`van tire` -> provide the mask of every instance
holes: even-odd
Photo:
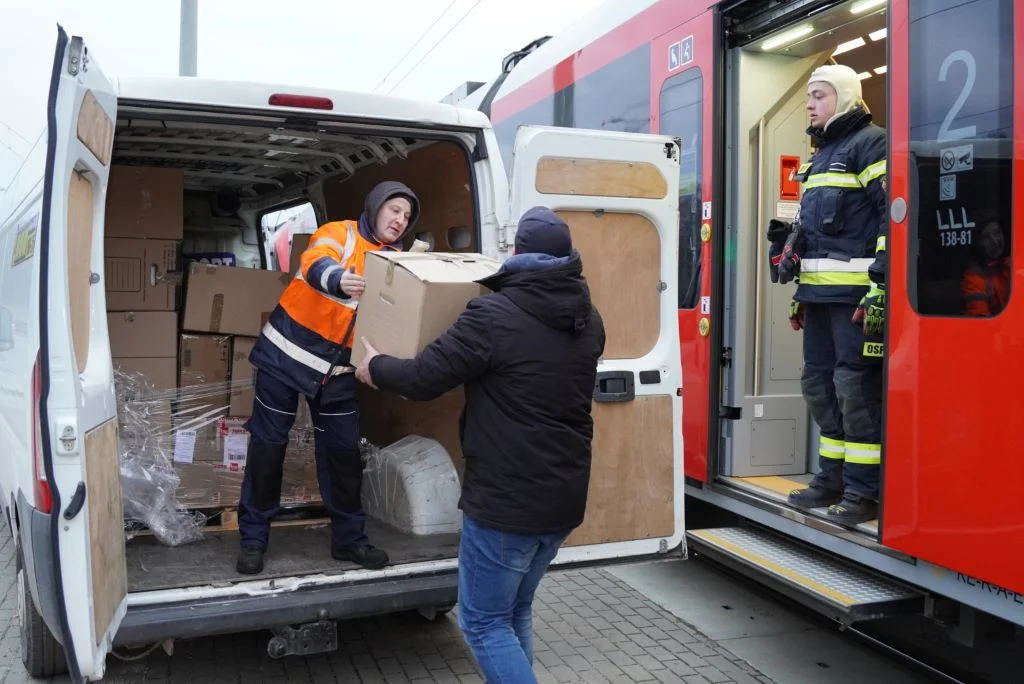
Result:
[[[29,675],[33,677],[48,677],[67,673],[67,664],[62,645],[55,639],[36,608],[29,588],[19,549],[17,568],[18,608],[22,661]]]

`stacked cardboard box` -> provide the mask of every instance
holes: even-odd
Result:
[[[115,166],[111,170],[105,217],[105,284],[113,365],[120,383],[119,399],[138,404],[125,406],[126,413],[137,412],[130,433],[147,432],[144,439],[121,440],[126,448],[157,450],[165,460],[171,460],[181,480],[177,503],[189,508],[237,505],[248,435],[242,425],[253,407],[253,370],[247,358],[259,333],[285,288],[291,274],[264,270],[210,265],[193,260],[183,274],[181,248],[184,237],[184,173],[179,169]],[[311,427],[300,419],[293,431],[282,492],[283,502],[294,504],[318,500]],[[132,391],[125,390],[125,382],[132,382]]]

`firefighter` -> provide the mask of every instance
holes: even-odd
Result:
[[[1006,240],[1000,223],[995,218],[981,223],[983,227],[979,237],[975,256],[969,264],[962,281],[962,291],[965,302],[965,314],[969,316],[993,316],[1002,311],[1005,306],[1009,291],[1010,269],[1009,259],[1005,253]]]
[[[388,555],[370,544],[364,532],[365,517],[361,507],[362,460],[359,448],[360,433],[354,367],[349,365],[357,303],[365,288],[362,272],[367,251],[400,250],[402,238],[412,230],[420,213],[419,202],[412,190],[398,182],[382,182],[369,193],[359,220],[326,223],[315,232],[301,259],[301,267],[270,316],[249,357],[256,370],[253,410],[246,424],[250,439],[239,505],[240,551],[235,569],[244,575],[261,573],[272,520],[280,505],[284,458],[300,395],[306,397],[315,430],[315,457],[321,496],[331,520],[331,556],[374,569],[387,565]]]
[[[781,283],[798,276],[798,286],[789,312],[793,328],[803,330],[804,368],[801,383],[804,399],[821,432],[818,456],[819,470],[809,487],[791,492],[788,501],[801,509],[827,507],[828,519],[850,526],[876,518],[881,454],[882,384],[882,329],[885,313],[885,253],[888,215],[885,185],[886,163],[886,131],[874,124],[863,100],[859,77],[848,66],[832,64],[816,68],[808,82],[809,133],[818,149],[796,176],[804,186],[799,212],[783,243],[778,231],[768,237],[777,241],[770,252]]]

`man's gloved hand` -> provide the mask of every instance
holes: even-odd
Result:
[[[854,323],[863,325],[865,335],[880,338],[883,334],[886,313],[885,308],[885,285],[876,283],[872,283],[870,290],[861,300],[852,319]]]
[[[789,310],[789,316],[790,324],[794,331],[798,331],[803,328],[804,320],[804,304],[793,299],[791,302]]]
[[[803,250],[803,243],[802,234],[798,226],[794,226],[794,230],[788,236],[783,246],[778,265],[778,278],[780,283],[785,284],[789,282],[799,275],[800,265],[800,254]]]
[[[770,220],[767,232],[767,238],[770,242],[769,253],[768,252],[770,263],[769,271],[772,284],[779,281],[778,271],[778,266],[781,259],[785,241],[792,229],[791,225],[774,218]]]

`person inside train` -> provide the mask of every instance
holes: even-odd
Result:
[[[398,182],[388,181],[376,185],[367,196],[360,219],[325,223],[313,235],[301,259],[301,267],[284,292],[249,356],[256,369],[253,410],[245,426],[250,436],[239,505],[240,550],[235,569],[243,575],[262,572],[271,524],[280,504],[284,460],[300,396],[306,397],[315,429],[315,458],[322,499],[331,521],[331,554],[336,560],[351,561],[370,569],[382,568],[390,561],[386,552],[370,544],[365,533],[365,516],[361,506],[362,464],[355,369],[350,363],[356,306],[366,287],[362,274],[367,252],[401,249],[401,240],[413,229],[420,212],[419,200],[410,188]]]
[[[963,276],[961,287],[964,298],[965,314],[969,316],[995,316],[1005,308],[1009,292],[1010,262],[1006,250],[1006,237],[999,219],[992,218],[983,222],[973,256]]]
[[[827,507],[827,518],[848,527],[876,518],[881,454],[882,384],[881,345],[885,311],[885,249],[888,220],[886,189],[886,131],[875,124],[862,96],[861,83],[855,71],[845,65],[831,64],[816,68],[808,82],[809,133],[818,149],[795,177],[804,185],[799,210],[790,230],[770,232],[773,277],[784,283],[798,277],[798,285],[790,310],[791,326],[803,332],[804,369],[801,379],[802,393],[810,412],[821,431],[818,458],[819,470],[809,487],[792,491],[787,501],[800,509]]]

